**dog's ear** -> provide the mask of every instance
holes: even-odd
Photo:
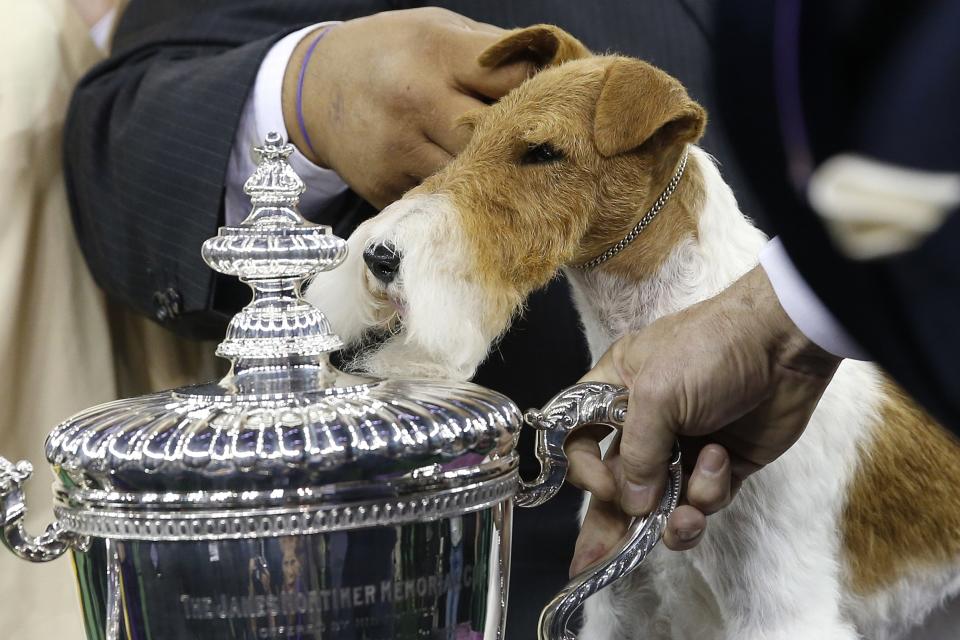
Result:
[[[481,66],[492,68],[518,61],[531,62],[538,68],[561,64],[566,61],[588,57],[592,54],[580,41],[562,29],[553,25],[541,24],[508,32],[505,36],[483,51],[477,60]]]
[[[702,135],[707,121],[706,111],[691,99],[680,82],[663,71],[645,62],[635,59],[618,57],[611,59],[597,103],[594,124],[595,145],[602,156],[608,157],[633,150],[654,139],[663,144],[696,142]]]

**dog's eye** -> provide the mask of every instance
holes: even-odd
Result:
[[[563,152],[548,143],[542,143],[540,144],[530,145],[520,160],[524,164],[540,164],[552,162],[562,159],[564,156]]]

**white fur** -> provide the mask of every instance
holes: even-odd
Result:
[[[699,148],[691,147],[691,159],[701,168],[707,197],[700,217],[698,239],[689,238],[676,247],[656,276],[642,283],[630,282],[599,270],[583,271],[572,269],[564,270],[572,285],[574,301],[581,316],[592,355],[597,360],[616,338],[644,327],[656,319],[678,311],[713,296],[756,265],[759,252],[767,238],[740,214],[733,193],[720,176],[709,156]]]
[[[714,516],[700,545],[690,552],[673,553],[660,546],[643,566],[625,580],[587,602],[583,640],[665,639],[674,640],[840,640],[897,638],[960,587],[957,570],[950,568],[907,576],[890,591],[859,599],[845,588],[839,521],[848,485],[859,461],[859,446],[869,439],[877,417],[880,376],[869,363],[844,361],[797,444],[776,462],[749,478],[731,507]],[[308,297],[329,312],[335,330],[355,341],[365,328],[382,321],[383,306],[370,296],[371,279],[364,274],[359,254],[368,243],[391,240],[403,254],[400,280],[385,291],[406,303],[404,330],[363,361],[374,373],[422,373],[462,378],[471,375],[501,328],[483,324],[484,312],[496,297],[471,279],[472,262],[449,200],[434,195],[403,199],[364,225],[352,236],[350,264],[316,280]],[[740,212],[733,195],[708,155],[694,147],[690,156],[703,175],[706,198],[697,236],[678,245],[657,275],[642,283],[627,282],[599,271],[568,271],[575,302],[595,361],[617,338],[717,293],[755,265],[765,238]]]
[[[419,196],[397,201],[363,224],[350,236],[347,262],[333,271],[319,274],[311,284],[305,297],[324,311],[336,332],[349,343],[361,341],[368,329],[385,323],[393,313],[393,308],[385,310],[368,291],[371,286],[403,306],[401,331],[381,344],[373,345],[358,358],[356,366],[383,376],[420,376],[468,380],[485,357],[492,342],[497,338],[502,328],[488,326],[486,311],[492,303],[491,296],[473,280],[474,267],[449,200],[439,196]],[[403,255],[399,277],[389,286],[382,286],[366,273],[361,253],[368,246],[383,241],[391,241]]]
[[[955,564],[939,567],[927,567],[917,570],[902,578],[893,585],[865,599],[850,598],[844,605],[847,613],[865,638],[872,640],[895,640],[911,637],[911,630],[922,624],[927,617],[937,609],[946,605],[951,613],[950,620],[956,624],[955,608],[953,599],[956,594],[960,594],[960,566]]]

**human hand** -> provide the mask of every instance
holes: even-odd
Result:
[[[380,13],[346,22],[333,28],[318,44],[309,62],[304,84],[303,116],[315,154],[309,151],[297,121],[295,93],[304,56],[314,37],[308,35],[298,46],[285,72],[282,106],[291,141],[313,162],[335,170],[354,191],[376,206],[384,207],[448,162],[466,144],[471,131],[458,120],[464,114],[501,97],[525,80],[534,67],[523,60],[488,68],[478,64],[479,55],[508,32],[436,7]]]
[[[601,461],[598,441],[604,434],[590,428],[573,433],[567,443],[570,482],[593,493],[570,570],[575,575],[607,553],[624,536],[631,517],[651,512],[662,494],[674,442],[679,438],[685,461],[696,460],[685,484],[685,502],[673,512],[664,535],[664,543],[673,550],[691,549],[702,538],[707,516],[727,506],[744,479],[780,456],[799,438],[840,361],[808,340],[785,314],[763,270],[758,266],[716,297],[655,322],[642,331],[625,337],[612,346],[584,379],[620,384],[631,389],[628,410],[620,437]]]

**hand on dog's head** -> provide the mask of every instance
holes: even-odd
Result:
[[[562,266],[585,261],[623,236],[662,189],[686,144],[699,139],[707,117],[678,81],[644,61],[618,56],[594,56],[577,39],[556,27],[540,25],[511,32],[481,53],[480,62],[491,67],[525,60],[542,70],[495,104],[469,117],[474,133],[463,152],[447,166],[360,227],[350,239],[351,258],[331,276],[351,281],[329,284],[321,273],[310,292],[341,335],[353,343],[378,326],[395,325],[399,313],[403,327],[359,362],[373,373],[396,375],[402,373],[461,378],[470,376],[534,290],[547,284]],[[695,221],[671,219],[668,211],[644,234],[640,268],[657,269],[657,262],[695,228]],[[362,265],[362,254],[376,245],[390,246],[394,260],[389,281]]]

